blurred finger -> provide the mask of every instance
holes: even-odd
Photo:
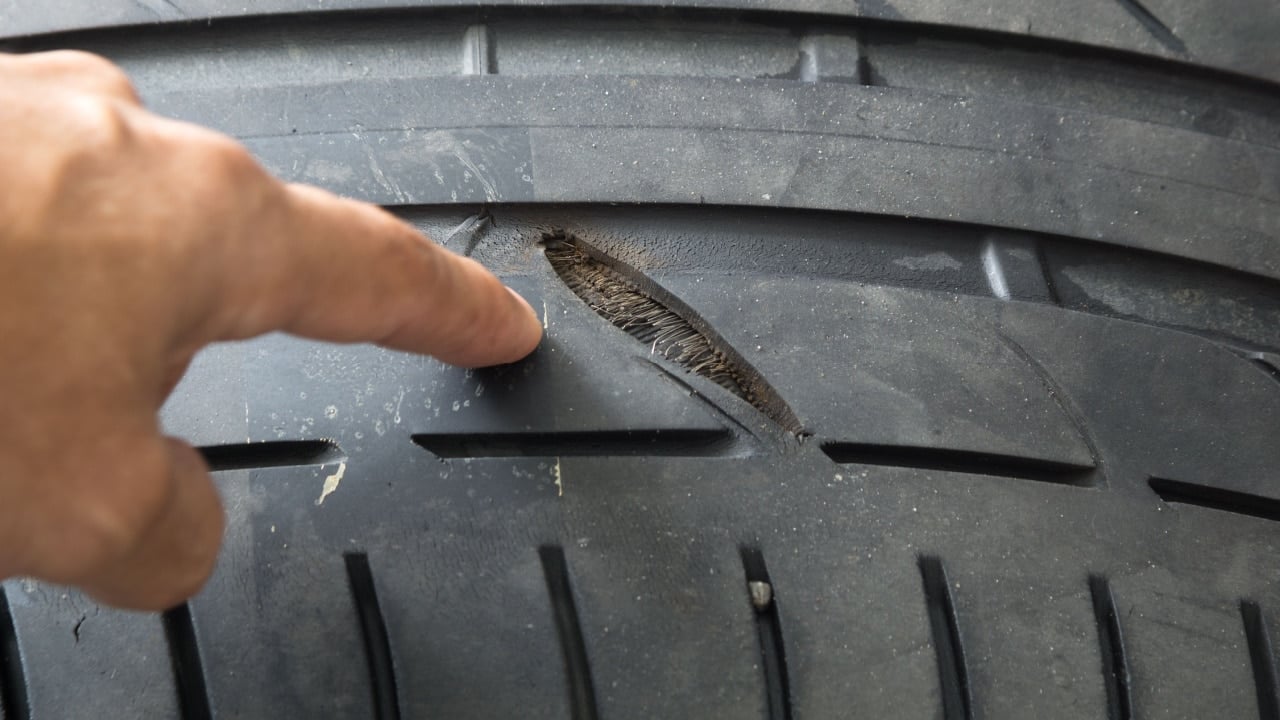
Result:
[[[451,363],[466,366],[489,365],[515,361],[531,352],[541,338],[541,325],[531,308],[479,264],[445,250],[389,214],[373,206],[340,198],[316,188],[295,185],[285,188],[285,201],[275,205],[255,228],[252,243],[259,249],[257,268],[237,274],[238,286],[224,305],[229,321],[226,332],[233,337],[246,337],[274,330],[339,342],[367,341],[434,356]]]
[[[78,582],[83,589],[98,600],[111,605],[142,610],[162,610],[184,601],[199,590],[212,572],[221,541],[225,520],[220,500],[203,460],[195,449],[180,440],[164,438],[170,457],[170,500],[153,523],[133,545],[133,551],[96,570],[93,576]]]

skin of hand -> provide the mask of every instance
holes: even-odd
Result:
[[[104,59],[79,52],[56,52],[20,56],[0,54],[0,291],[0,397],[5,429],[0,436],[0,577],[22,575],[79,587],[107,605],[154,610],[171,606],[198,592],[214,566],[225,522],[220,500],[201,457],[189,444],[163,434],[156,414],[197,351],[206,344],[279,330],[310,338],[339,342],[372,342],[466,366],[512,362],[530,353],[541,339],[541,325],[528,305],[477,263],[451,254],[379,208],[272,178],[240,145],[212,131],[152,115],[143,109],[125,74]]]

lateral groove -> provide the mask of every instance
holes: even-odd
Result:
[[[1240,604],[1241,615],[1250,656],[1256,691],[1260,720],[1280,720],[1280,693],[1278,687],[1273,647],[1266,622],[1258,603],[1243,599]]]
[[[18,642],[13,618],[7,596],[8,590],[0,584],[0,704],[5,720],[30,720],[31,713],[23,660]]]
[[[937,662],[944,720],[969,720],[972,716],[972,703],[964,651],[949,583],[941,559],[934,556],[920,556],[919,562],[931,632]]]
[[[505,433],[421,433],[411,435],[411,441],[441,458],[612,456],[696,457],[720,456],[731,450],[734,437],[729,430],[685,429],[656,430]]]
[[[1268,497],[1222,488],[1156,477],[1151,477],[1148,482],[1153,491],[1166,503],[1192,505],[1280,522],[1280,501]]]
[[[575,604],[567,560],[562,547],[553,545],[539,547],[539,552],[562,651],[568,686],[570,713],[572,720],[597,720],[598,714],[590,664],[585,642]]]
[[[212,715],[198,642],[189,605],[184,603],[162,613],[162,623],[169,650],[181,716],[183,720],[212,720]]]
[[[1106,467],[1105,462],[1084,415],[1044,365],[1019,343],[1001,329],[997,327],[996,332],[997,337],[1031,368],[1040,380],[1042,385],[1061,411],[1075,427],[1081,439],[1088,449],[1093,462],[1095,473],[1089,480],[1089,485],[1104,485],[1106,481]],[[1056,292],[1050,290],[1056,301]]]
[[[1268,353],[1255,352],[1248,355],[1249,359],[1272,379],[1280,384],[1280,366],[1276,362],[1276,357]]]
[[[1132,16],[1159,42],[1168,49],[1180,55],[1187,55],[1187,48],[1184,42],[1161,20],[1138,0],[1116,0],[1118,4]]]
[[[1133,715],[1129,671],[1121,627],[1108,580],[1101,575],[1091,575],[1088,581],[1098,633],[1100,654],[1102,662],[1101,669],[1106,690],[1108,720],[1130,720]]]
[[[393,659],[385,623],[377,597],[375,584],[366,553],[345,553],[344,558],[348,579],[362,635],[370,677],[374,715],[375,720],[397,720],[401,717]]]
[[[338,461],[344,458],[341,448],[332,440],[292,440],[216,445],[197,448],[213,472],[242,469],[291,466],[320,465]]]
[[[1009,456],[982,452],[936,448],[882,445],[845,442],[826,442],[819,447],[833,461],[840,464],[857,464],[945,471],[1085,487],[1093,484],[1094,468],[1046,460]]]
[[[769,576],[762,552],[758,548],[744,547],[740,549],[749,596],[754,610],[760,646],[763,673],[770,720],[789,720],[793,716],[785,647],[779,613],[777,592]]]

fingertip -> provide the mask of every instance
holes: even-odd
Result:
[[[527,300],[508,285],[505,290],[513,297],[520,309],[516,313],[518,317],[523,319],[517,321],[519,326],[514,335],[516,339],[512,344],[513,357],[506,362],[513,362],[521,359],[532,353],[541,341],[544,327],[536,312]]]

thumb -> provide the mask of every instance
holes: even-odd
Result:
[[[95,599],[114,606],[145,610],[163,610],[182,602],[199,591],[212,572],[220,545],[225,522],[222,506],[203,459],[191,445],[174,438],[163,438],[169,457],[167,477],[160,480],[170,484],[167,502],[132,544],[130,550],[95,570],[92,576],[76,583]]]

